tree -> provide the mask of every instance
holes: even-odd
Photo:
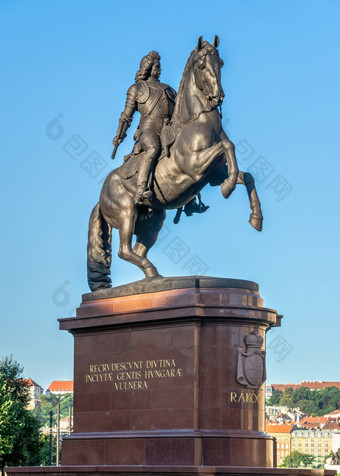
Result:
[[[0,461],[2,461],[2,456],[9,453],[12,451],[15,439],[15,436],[12,432],[12,426],[16,419],[17,409],[15,404],[7,390],[6,380],[5,380],[4,376],[0,374]]]
[[[273,392],[275,403],[279,397],[279,406],[285,406],[289,408],[299,407],[304,412],[312,415],[313,416],[321,416],[340,408],[340,389],[334,386],[332,387],[328,387],[318,390],[312,390],[307,387],[302,387],[298,388],[294,391],[291,387],[287,387],[280,398],[278,393],[274,394]],[[273,403],[271,398],[269,403]]]
[[[41,427],[45,426],[49,426],[50,422],[50,411],[54,415],[56,415],[57,404],[60,403],[60,412],[61,418],[67,417],[69,414],[69,407],[73,407],[73,394],[68,394],[56,395],[52,393],[48,395],[43,395],[39,397],[40,405],[36,407],[33,411],[36,417],[39,419]]]
[[[293,399],[294,391],[292,387],[287,387],[285,390],[284,394],[281,396],[279,404],[281,406],[285,406],[289,408],[294,408],[295,404]]]
[[[283,394],[284,393],[280,390],[276,390],[274,389],[271,396],[268,401],[269,404],[274,406],[279,405],[280,400]]]
[[[314,401],[312,400],[304,400],[304,399],[297,402],[296,406],[298,406],[302,412],[309,414],[316,414],[318,411],[318,407]]]
[[[30,398],[28,385],[22,377],[23,368],[11,357],[5,357],[0,360],[0,464],[2,475],[4,466],[29,465],[39,464],[41,443],[40,438],[39,421],[27,408],[28,403]]]
[[[311,455],[301,453],[297,451],[293,451],[291,454],[285,457],[281,466],[283,467],[287,467],[298,468],[302,466],[304,467],[311,466],[315,458]]]
[[[302,400],[311,400],[312,398],[312,391],[307,387],[297,387],[293,394],[293,399],[294,403],[298,403]]]
[[[53,436],[52,441],[52,455],[50,455],[50,435],[49,434],[45,434],[41,436],[41,443],[42,447],[40,453],[40,465],[43,466],[49,466],[50,464],[50,456],[51,456],[52,465],[56,458],[56,438],[57,437]]]

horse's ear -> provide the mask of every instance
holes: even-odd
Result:
[[[219,46],[220,42],[219,36],[217,35],[215,35],[215,40],[214,38],[213,46],[216,48]]]
[[[198,51],[202,49],[203,45],[203,38],[201,35],[198,40],[198,42],[197,47]]]

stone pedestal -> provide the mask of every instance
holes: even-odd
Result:
[[[199,277],[148,280],[85,295],[75,318],[60,319],[60,328],[71,332],[74,337],[74,432],[63,440],[62,453],[62,466],[58,468],[13,468],[8,470],[9,474],[60,474],[77,476],[81,474],[166,474],[246,474],[323,475],[324,471],[276,469],[274,438],[264,433],[265,417],[265,334],[269,327],[279,325],[280,319],[276,311],[264,307],[256,283],[239,280]]]
[[[264,388],[248,388],[237,381],[238,350],[246,351],[244,339],[253,332],[264,341],[267,328],[277,322],[277,312],[264,308],[256,284],[244,281],[202,278],[186,278],[174,280],[160,280],[156,291],[149,285],[144,288],[152,292],[117,297],[117,290],[86,295],[75,318],[60,320],[60,327],[71,331],[75,338],[74,401],[74,433],[63,441],[62,464],[149,465],[191,465],[274,466],[273,451],[273,438],[264,433]],[[136,292],[132,287],[124,292]]]

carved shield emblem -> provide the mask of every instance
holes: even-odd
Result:
[[[244,361],[244,370],[245,376],[248,382],[252,385],[258,388],[262,385],[263,381],[263,357],[259,353],[255,353],[250,356],[246,357]]]
[[[238,382],[248,388],[260,388],[266,378],[265,363],[265,352],[260,350],[263,343],[263,338],[254,332],[252,332],[243,339],[246,347],[245,352],[242,347],[237,349],[238,354],[237,369],[237,376],[236,378]]]

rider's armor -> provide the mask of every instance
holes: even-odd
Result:
[[[126,136],[126,130],[131,124],[134,112],[138,110],[141,115],[139,125],[134,137],[136,141],[132,152],[125,160],[144,151],[138,171],[138,180],[137,187],[136,204],[141,204],[143,200],[152,196],[150,189],[148,188],[153,165],[155,161],[159,156],[161,151],[161,141],[160,136],[162,128],[169,122],[174,109],[176,94],[175,90],[166,84],[161,83],[156,79],[152,77],[146,80],[139,80],[128,89],[125,108],[121,116],[116,136],[123,138]]]

